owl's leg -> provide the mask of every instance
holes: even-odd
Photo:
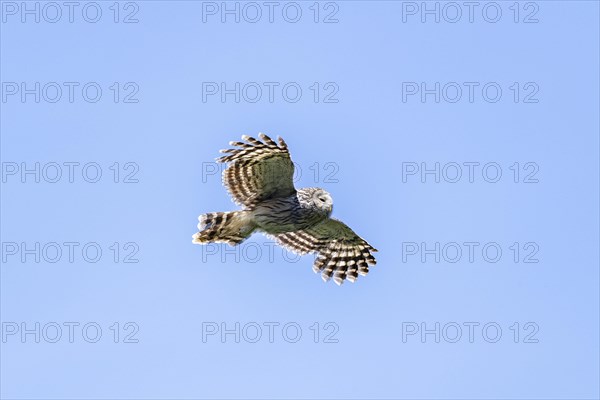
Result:
[[[232,246],[239,244],[252,234],[256,227],[251,211],[243,211],[221,212],[202,214],[199,218],[200,223],[198,225],[199,232],[193,235],[193,243],[199,244],[203,244],[215,242],[227,243]]]

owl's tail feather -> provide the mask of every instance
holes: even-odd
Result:
[[[215,242],[224,243],[234,246],[242,242],[251,235],[256,227],[253,220],[251,212],[243,210],[242,211],[222,212],[217,212],[200,215],[198,227],[200,231],[193,235],[193,243],[199,244],[203,244]]]

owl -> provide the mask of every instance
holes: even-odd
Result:
[[[313,269],[315,273],[320,273],[325,283],[332,278],[340,286],[346,279],[353,283],[359,275],[367,275],[370,265],[375,265],[376,261],[372,253],[378,251],[343,223],[331,217],[333,202],[331,195],[321,188],[295,188],[293,182],[294,167],[287,145],[281,137],[277,143],[261,132],[260,140],[244,135],[241,142],[229,142],[234,148],[221,150],[225,155],[216,160],[228,164],[223,173],[223,182],[234,202],[243,208],[237,211],[216,212],[200,215],[197,233],[193,235],[193,243],[202,244],[217,242],[238,245],[255,232],[262,232],[285,248],[299,254],[317,253]]]

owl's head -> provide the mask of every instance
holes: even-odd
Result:
[[[330,194],[326,191],[320,188],[314,188],[312,192],[311,198],[310,200],[314,207],[324,212],[329,216],[331,214],[333,207],[333,200]]]

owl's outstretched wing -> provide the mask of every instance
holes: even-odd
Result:
[[[263,141],[245,135],[241,137],[244,142],[229,142],[237,148],[221,150],[222,153],[229,153],[216,161],[229,163],[228,167],[223,171],[223,184],[228,190],[235,203],[249,208],[266,199],[290,196],[296,192],[293,182],[294,166],[289,154],[287,146],[283,139],[278,138],[278,144],[262,132],[259,136]]]
[[[359,274],[364,276],[368,274],[369,264],[375,265],[376,261],[371,253],[378,251],[342,222],[331,218],[311,227],[303,230],[272,235],[279,244],[286,248],[299,254],[318,253],[313,269],[315,273],[320,272],[324,281],[328,281],[332,276],[336,284],[341,285],[347,279],[354,283]]]

